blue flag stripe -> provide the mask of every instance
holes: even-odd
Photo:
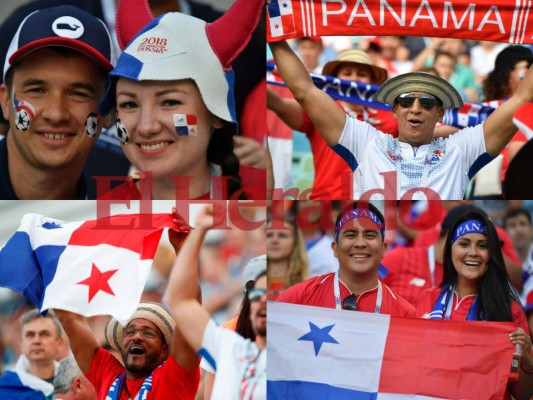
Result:
[[[311,400],[377,400],[377,393],[359,391],[336,387],[325,384],[301,381],[269,381],[267,383],[268,400],[283,400],[287,399],[296,400],[300,399]]]
[[[9,240],[0,252],[0,286],[6,287],[23,294],[27,299],[40,308],[44,297],[44,290],[54,277],[56,272],[58,259],[65,249],[65,246],[42,246],[33,251],[28,232],[17,231]]]

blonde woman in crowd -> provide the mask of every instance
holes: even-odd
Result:
[[[307,252],[301,230],[296,225],[294,220],[286,224],[286,228],[282,229],[268,229],[267,234],[268,283],[268,300],[274,300],[287,288],[302,281],[308,277],[308,263]]]

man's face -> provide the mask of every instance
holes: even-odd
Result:
[[[147,376],[167,358],[168,354],[168,347],[164,340],[163,335],[157,326],[150,321],[143,319],[133,319],[124,330],[124,335],[121,352],[124,363],[128,372],[136,377]]]
[[[362,275],[367,275],[368,273],[377,272],[380,263],[384,255],[387,246],[383,241],[381,234],[376,225],[369,220],[365,219],[356,219],[345,225],[344,229],[340,230],[337,241],[332,243],[332,249],[339,262],[339,271],[353,276]]]
[[[319,59],[322,52],[323,48],[321,44],[312,40],[305,39],[303,40],[299,40],[297,44],[297,48],[303,63],[305,67],[308,71],[312,71],[317,67],[319,63]]]
[[[0,89],[0,96],[3,114],[10,124],[10,132],[7,137],[11,166],[13,162],[23,167],[28,166],[46,171],[69,170],[81,170],[96,137],[90,138],[85,133],[86,120],[90,113],[97,113],[99,102],[104,93],[107,80],[105,72],[96,63],[86,56],[77,52],[72,52],[65,55],[47,48],[32,52],[21,59],[13,68],[12,84],[10,90],[3,84]],[[17,129],[15,122],[14,98],[31,104],[35,111],[35,115],[28,129],[23,131]],[[97,129],[99,133],[102,124]]]
[[[338,69],[336,76],[342,79],[356,81],[364,83],[372,83],[372,76],[371,67],[360,64],[346,63],[341,65]]]
[[[527,250],[531,245],[532,236],[533,232],[533,227],[525,215],[519,215],[507,219],[505,223],[505,230],[509,235],[515,247],[520,250]]]
[[[454,72],[455,68],[455,60],[451,58],[446,54],[442,54],[437,58],[436,58],[433,66],[439,75],[442,79],[449,80]]]
[[[437,105],[430,109],[423,108],[420,104],[420,100],[417,98],[410,107],[405,108],[396,103],[393,107],[392,111],[394,116],[398,121],[399,131],[399,141],[406,142],[416,147],[425,144],[429,144],[433,137],[433,133],[437,122],[442,119],[444,112],[443,108]],[[411,93],[416,96],[423,95],[426,93],[416,92]]]
[[[253,329],[256,335],[261,336],[266,336],[267,319],[266,298],[266,294],[267,280],[265,275],[257,279],[255,283],[254,288],[265,290],[265,294],[257,301],[251,302],[250,307],[250,318]]]
[[[25,324],[22,329],[22,352],[31,363],[52,363],[54,360],[63,340],[58,334],[56,326],[51,318],[43,318],[39,317]]]

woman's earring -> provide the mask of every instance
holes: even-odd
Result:
[[[127,144],[129,141],[130,137],[129,133],[124,125],[119,118],[115,121],[117,137],[122,144]]]

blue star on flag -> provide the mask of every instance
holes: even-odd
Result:
[[[339,344],[329,333],[335,325],[331,325],[321,328],[309,321],[310,330],[311,331],[297,339],[304,341],[312,341],[314,346],[315,356],[317,356],[320,350],[323,343],[330,343]]]
[[[53,222],[47,222],[43,224],[42,223],[42,227],[46,229],[57,229],[62,228],[62,226]]]

